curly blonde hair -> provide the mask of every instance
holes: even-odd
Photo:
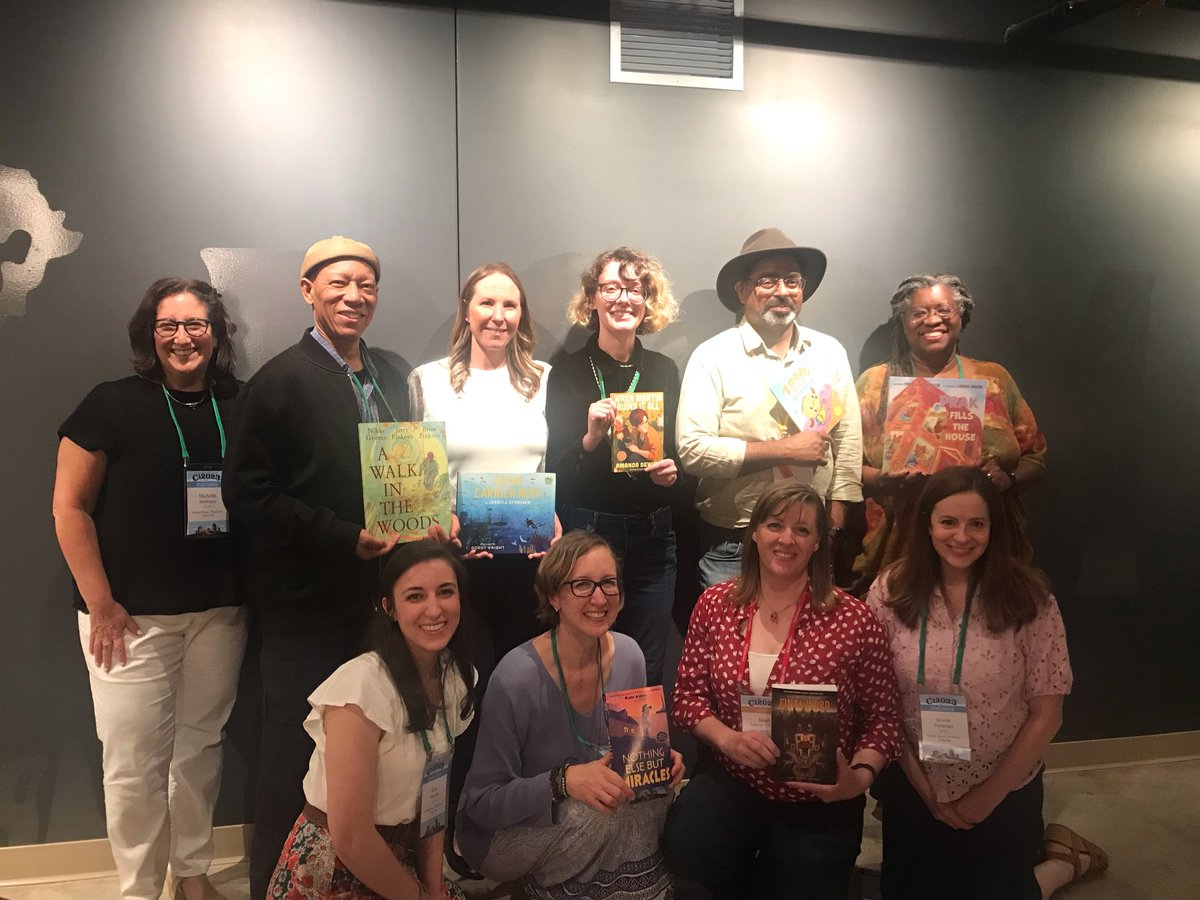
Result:
[[[464,282],[458,299],[456,320],[452,330],[449,357],[450,382],[455,393],[461,393],[470,373],[470,361],[472,336],[468,320],[468,311],[477,283],[491,274],[502,274],[512,280],[520,295],[520,319],[516,333],[506,347],[506,361],[511,384],[528,401],[538,393],[544,370],[542,365],[533,360],[534,336],[533,325],[524,288],[515,271],[505,262],[492,262],[477,267]]]
[[[618,261],[621,277],[627,281],[636,281],[641,284],[645,301],[645,315],[637,330],[638,334],[658,332],[678,318],[679,307],[666,272],[656,258],[625,245],[602,253],[595,258],[590,267],[581,274],[580,286],[567,306],[567,318],[573,324],[598,331],[599,323],[594,306],[600,275],[610,261]]]

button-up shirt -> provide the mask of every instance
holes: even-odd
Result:
[[[793,330],[793,341],[782,357],[776,354],[748,322],[744,321],[699,345],[689,360],[682,383],[677,420],[677,446],[683,468],[700,478],[696,505],[706,523],[725,528],[745,527],[758,497],[778,478],[791,477],[810,483],[826,500],[861,501],[861,417],[847,354],[837,339],[797,324]],[[770,389],[802,365],[809,368],[816,382],[828,383],[844,404],[844,415],[829,432],[831,440],[824,466],[793,464],[768,468],[742,475],[747,443],[775,440],[799,430]]]

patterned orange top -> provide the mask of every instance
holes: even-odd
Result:
[[[983,451],[984,458],[993,458],[1003,470],[1012,472],[1021,458],[1044,468],[1046,440],[1011,374],[1002,365],[960,356],[964,378],[985,380],[987,384],[984,422]],[[864,465],[880,468],[883,457],[883,408],[886,404],[886,363],[866,369],[856,382],[862,420],[862,440]],[[868,499],[866,504],[867,528],[862,554],[855,562],[855,572],[865,571],[868,561],[879,551],[884,529],[887,498]],[[1024,543],[1024,513],[1018,495],[1010,491],[1003,494],[1011,525],[1018,529],[1017,548]],[[899,545],[899,523],[890,534],[880,569],[895,558]]]

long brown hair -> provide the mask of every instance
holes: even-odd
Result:
[[[434,727],[437,709],[426,694],[410,647],[394,617],[395,587],[404,574],[418,564],[430,561],[443,561],[451,568],[458,586],[460,609],[466,610],[467,576],[463,565],[444,543],[424,539],[398,545],[383,567],[379,587],[380,605],[369,623],[365,636],[365,649],[377,652],[389,673],[405,708],[407,719],[407,730],[414,733]],[[470,718],[474,708],[472,659],[468,626],[464,616],[460,616],[460,622],[443,653],[439,664],[442,668],[439,675],[452,667],[467,687],[459,708],[460,719]]]
[[[962,493],[976,493],[985,501],[990,521],[989,543],[974,565],[969,577],[974,600],[984,612],[989,630],[995,633],[1017,628],[1033,620],[1050,595],[1047,579],[1041,571],[1022,562],[1015,553],[1012,534],[1003,508],[1001,496],[986,474],[976,467],[951,467],[930,476],[926,481],[907,527],[904,553],[885,572],[888,579],[889,597],[886,603],[909,629],[916,628],[921,610],[941,583],[941,560],[931,540],[931,518],[934,507],[945,498]]]
[[[468,309],[478,282],[489,275],[501,274],[511,279],[519,291],[520,301],[520,320],[515,334],[505,349],[507,366],[512,386],[528,401],[538,393],[544,371],[541,365],[533,360],[534,336],[533,325],[524,288],[515,271],[505,262],[492,262],[477,267],[464,282],[458,298],[456,319],[452,330],[449,357],[449,368],[451,385],[455,393],[460,393],[470,375],[471,333],[468,321]]]
[[[162,364],[157,355],[154,334],[154,326],[159,305],[164,299],[183,293],[193,295],[205,308],[213,338],[213,352],[205,373],[207,382],[213,385],[234,376],[235,354],[232,338],[237,329],[222,303],[221,294],[205,281],[177,277],[167,277],[155,281],[146,291],[128,325],[130,344],[133,355],[131,361],[137,374],[160,383],[163,378]]]
[[[820,494],[808,484],[785,481],[772,485],[760,497],[753,510],[743,541],[740,575],[729,599],[735,606],[746,606],[753,600],[760,588],[760,557],[757,545],[753,538],[755,530],[768,517],[781,515],[790,507],[797,504],[809,506],[814,509],[819,542],[809,562],[808,577],[812,593],[812,605],[815,610],[828,611],[837,607],[839,599],[833,585],[828,515]]]

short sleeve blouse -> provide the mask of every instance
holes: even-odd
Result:
[[[1056,601],[1050,596],[1029,624],[996,634],[989,630],[980,602],[973,602],[967,629],[960,686],[953,686],[952,671],[961,619],[953,619],[939,591],[930,600],[927,631],[924,687],[917,684],[919,628],[908,628],[886,604],[889,596],[886,574],[873,583],[866,601],[887,632],[900,693],[906,738],[916,747],[920,738],[919,694],[926,693],[960,692],[967,697],[969,738],[973,755],[970,762],[927,763],[923,766],[941,802],[952,802],[991,775],[1029,716],[1029,700],[1036,696],[1069,694],[1073,681],[1062,618]],[[1042,767],[1039,760],[1026,775],[1021,785],[1031,780]]]
[[[417,816],[421,779],[426,756],[420,732],[408,732],[406,709],[383,662],[376,652],[368,652],[351,660],[340,667],[309,696],[311,711],[303,725],[316,745],[303,784],[307,801],[322,810],[328,809],[325,757],[326,743],[323,716],[327,709],[355,705],[383,732],[378,747],[377,782],[374,821],[381,826],[412,822]],[[446,720],[451,734],[457,736],[465,730],[471,718],[462,719],[458,712],[467,687],[452,667],[447,671],[445,684]],[[451,748],[440,715],[436,725],[425,734],[435,755]]]

